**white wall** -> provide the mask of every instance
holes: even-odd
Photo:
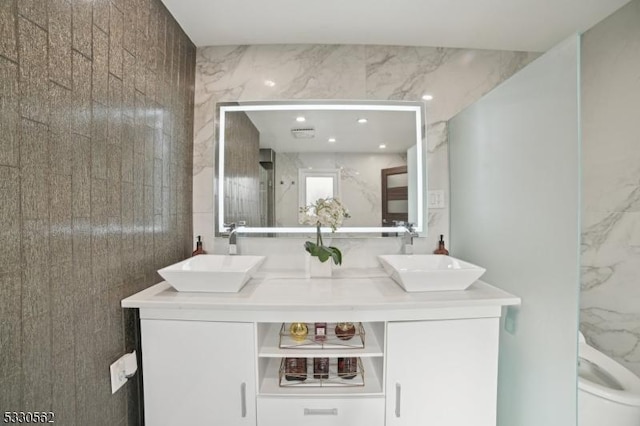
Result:
[[[580,159],[578,89],[579,40],[576,36],[542,56],[450,121],[451,225],[451,254],[487,268],[484,280],[522,297],[523,303],[516,316],[514,334],[502,332],[499,386],[499,426],[568,426],[576,424],[576,377],[578,309]]]
[[[638,97],[640,93],[640,0],[635,0],[584,34],[582,52],[582,71],[583,191],[584,195],[582,237],[581,328],[589,343],[619,361],[640,376],[640,243],[640,110]]]

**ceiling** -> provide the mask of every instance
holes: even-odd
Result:
[[[406,154],[407,149],[416,144],[416,122],[415,113],[402,111],[380,111],[310,110],[302,111],[286,110],[284,111],[254,111],[246,113],[260,132],[260,148],[270,148],[279,153],[301,152],[360,153],[369,153],[380,154],[399,153]],[[293,137],[291,129],[312,128],[314,137],[297,139]],[[358,118],[367,118],[367,123],[358,123]],[[296,117],[305,117],[305,122],[297,122]],[[329,142],[329,138],[334,138],[336,142]],[[229,111],[227,114],[238,114]],[[379,147],[385,145],[384,149]]]
[[[624,5],[628,0],[322,0],[162,0],[169,10],[197,46],[255,44],[368,44],[422,46],[529,51],[545,51],[572,34],[585,31]]]

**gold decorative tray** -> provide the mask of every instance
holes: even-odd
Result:
[[[314,363],[313,358],[307,358],[307,371],[306,375],[285,372],[285,358],[282,358],[279,371],[279,386],[284,387],[352,387],[365,386],[364,378],[365,372],[360,358],[357,358],[357,365],[358,371],[349,373],[352,378],[348,379],[338,374],[338,358],[329,358],[329,370],[327,378],[314,378]]]
[[[323,340],[317,339],[314,333],[314,323],[306,323],[308,330],[308,334],[303,338],[294,338],[289,331],[291,323],[283,323],[279,333],[279,347],[283,349],[291,348],[300,349],[361,349],[365,347],[365,331],[361,322],[354,323],[355,329],[353,336],[347,339],[346,336],[338,336],[335,331],[337,323],[327,323],[326,335]]]

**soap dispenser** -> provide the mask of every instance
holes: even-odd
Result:
[[[196,249],[193,251],[192,256],[195,256],[200,254],[204,254],[206,253],[203,249],[202,241],[201,240],[201,236],[197,236]]]
[[[444,255],[448,255],[449,253],[449,251],[445,248],[445,244],[442,233],[440,236],[440,240],[438,246],[438,250],[437,248],[434,252],[434,254]]]

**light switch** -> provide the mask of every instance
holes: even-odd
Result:
[[[438,209],[445,208],[445,199],[444,190],[428,190],[428,208],[433,209]]]

